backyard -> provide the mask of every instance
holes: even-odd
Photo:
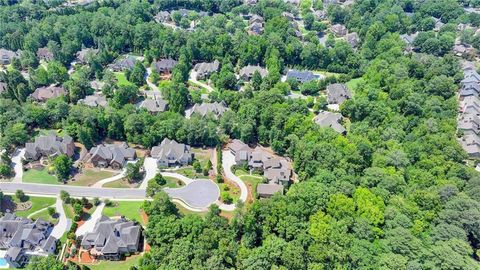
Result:
[[[80,186],[90,186],[103,179],[111,177],[117,174],[117,173],[111,171],[107,171],[96,168],[91,168],[93,169],[85,169],[80,173],[75,176],[73,181],[69,181],[67,185]]]
[[[250,174],[250,173],[246,171],[241,169],[237,169],[235,172],[235,176],[236,174],[247,186],[251,191],[253,199],[256,199],[257,197],[256,189],[258,184],[263,182],[263,176],[257,173],[254,173]]]
[[[122,261],[100,261],[99,263],[95,264],[85,264],[89,269],[94,270],[109,270],[113,269],[118,270],[124,270],[135,269],[131,267],[138,265],[139,261],[142,256],[140,255],[135,255],[127,258],[126,260]]]
[[[104,210],[103,210],[102,214],[108,217],[123,216],[130,220],[135,220],[139,222],[143,225],[147,224],[142,216],[143,212],[141,209],[143,202],[141,201],[115,201],[111,202],[111,206],[105,206]]]
[[[117,80],[118,87],[119,86],[128,86],[133,84],[127,80],[125,73],[121,72],[114,72],[115,77]]]
[[[59,182],[55,176],[48,173],[48,169],[47,168],[42,166],[43,167],[36,168],[32,168],[23,172],[23,182],[30,183],[51,184],[59,184]]]

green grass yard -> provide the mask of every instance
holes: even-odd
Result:
[[[346,83],[347,88],[352,92],[352,95],[354,95],[356,89],[360,83],[364,82],[364,79],[362,78],[356,78],[351,80]]]
[[[140,209],[143,204],[143,202],[133,201],[116,201],[112,202],[113,206],[105,206],[104,210],[103,211],[103,215],[110,217],[119,216],[124,216],[128,219],[137,221],[144,225],[143,220],[141,214],[141,209]]]
[[[136,188],[138,187],[140,183],[135,183],[131,184],[125,179],[120,179],[118,180],[104,184],[103,187],[108,188]]]
[[[39,170],[35,169],[30,169],[24,172],[23,175],[23,182],[30,183],[51,184],[58,184],[60,183],[55,176],[48,173],[48,168],[44,168]]]
[[[29,196],[28,202],[29,200],[32,204],[32,206],[30,209],[23,211],[19,211],[15,212],[16,215],[20,217],[27,217],[31,214],[44,208],[54,205],[56,200],[55,198],[45,197],[37,197]],[[12,198],[15,202],[19,203],[19,199],[14,196]]]
[[[48,209],[45,209],[31,216],[31,218],[36,219],[40,218],[44,220],[53,223],[51,224],[56,224],[58,222],[58,218],[53,217],[48,213]]]
[[[123,261],[100,261],[100,263],[96,264],[83,264],[87,266],[88,266],[89,269],[94,270],[109,270],[113,269],[118,270],[127,270],[132,269],[133,266],[138,266],[141,255],[135,255],[130,257]]]
[[[132,85],[132,83],[128,81],[125,75],[125,73],[121,72],[114,72],[115,78],[116,76],[118,86],[125,86]]]
[[[175,188],[176,188],[180,187],[184,185],[182,181],[176,178],[172,177],[164,176],[163,178],[166,180],[166,184],[162,186],[164,187]]]
[[[75,177],[76,181],[70,181],[69,180],[68,185],[79,186],[90,186],[103,179],[111,177],[117,174],[109,171],[105,171],[97,169],[85,169],[83,172]]]

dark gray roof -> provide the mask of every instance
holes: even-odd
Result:
[[[162,59],[158,61],[154,64],[156,72],[169,72],[179,63],[175,60],[171,59]]]
[[[220,61],[216,60],[213,62],[209,62],[211,63],[205,62],[199,63],[195,65],[194,70],[201,76],[205,76],[217,71],[218,71],[219,67],[219,62]]]
[[[85,99],[80,99],[77,104],[81,104],[92,107],[106,107],[108,104],[108,102],[105,96],[104,96],[100,93],[94,93],[93,95],[89,95],[84,98]]]
[[[478,97],[473,95],[471,96],[466,96],[460,103],[460,111],[463,113],[471,114],[475,114],[479,115],[480,113],[480,101]]]
[[[114,61],[114,63],[110,64],[109,67],[116,71],[125,70],[129,70],[133,69],[137,61],[137,57],[130,55],[126,55],[126,56],[119,58]]]
[[[352,97],[351,93],[348,89],[345,84],[334,83],[336,84],[331,84],[327,86],[327,100],[329,104],[340,104],[344,102],[346,100],[351,98]]]
[[[311,71],[309,71],[289,70],[287,73],[287,80],[289,79],[293,79],[297,81],[302,83],[311,81],[312,80],[316,80],[320,78],[320,77],[321,76],[313,74]]]
[[[0,64],[9,64],[12,60],[14,58],[18,58],[19,56],[17,52],[11,51],[6,49],[0,48]]]
[[[42,47],[44,48],[39,48],[37,51],[37,56],[40,60],[44,60],[49,61],[54,59],[53,53],[51,53],[49,49],[46,47]]]

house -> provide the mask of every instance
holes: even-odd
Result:
[[[54,58],[53,54],[47,47],[43,47],[38,49],[36,54],[38,59],[41,60],[48,61],[46,62],[54,60]]]
[[[146,109],[148,112],[153,113],[164,112],[168,110],[168,102],[159,97],[157,97],[153,99],[147,98],[140,102],[136,104],[137,108],[140,109]]]
[[[360,43],[360,39],[359,35],[355,32],[351,32],[353,33],[348,33],[345,37],[346,42],[349,43],[352,48],[354,48],[358,47],[359,43]]]
[[[109,68],[116,72],[124,71],[133,69],[137,61],[137,57],[130,55],[126,55],[125,57],[117,58],[113,63],[108,65]]]
[[[87,96],[83,99],[78,100],[78,104],[81,104],[92,107],[106,107],[108,104],[108,102],[105,96],[103,96],[103,94],[99,92],[97,92],[92,95],[89,95]]]
[[[11,266],[18,268],[24,267],[29,261],[32,256],[47,256],[56,252],[57,239],[50,235],[53,229],[54,225],[39,218],[34,221],[30,219],[19,217],[11,213],[7,212],[4,216],[0,218],[0,249],[6,250],[5,259]]]
[[[323,128],[327,128],[328,127],[339,133],[344,135],[346,134],[346,130],[341,123],[343,119],[343,116],[339,113],[334,113],[326,111],[320,111],[318,115],[314,117],[314,122]]]
[[[461,82],[461,88],[459,93],[460,97],[460,99],[464,99],[465,97],[472,96],[478,96],[480,92],[480,74],[477,73],[475,69],[474,69],[470,67],[464,70],[464,78]]]
[[[461,101],[460,102],[460,107],[459,109],[460,113],[467,114],[469,114],[480,115],[480,101],[478,97],[476,96],[467,96]]]
[[[26,143],[25,148],[25,159],[30,160],[37,160],[41,157],[55,157],[62,154],[71,157],[74,155],[75,149],[75,145],[72,137],[67,135],[59,137],[53,133],[49,135],[36,137],[34,143]]]
[[[244,0],[244,3],[247,5],[251,6],[256,5],[258,0]]]
[[[247,31],[249,35],[259,35],[263,34],[264,29],[263,24],[259,23],[253,23],[251,24],[250,24]]]
[[[96,146],[90,149],[90,157],[89,162],[93,164],[96,167],[105,168],[109,166],[114,169],[121,169],[127,161],[133,161],[136,157],[136,153],[133,148],[129,148],[125,142],[120,144],[105,144]]]
[[[37,88],[31,95],[31,97],[35,100],[40,102],[44,102],[50,99],[55,98],[66,95],[66,92],[64,88],[60,86],[50,85],[51,86]]]
[[[332,26],[331,25],[331,30],[334,35],[338,37],[343,37],[347,34],[348,30],[347,29],[344,25],[340,24],[336,24]]]
[[[76,59],[77,63],[81,64],[85,64],[87,62],[88,58],[93,56],[97,54],[100,51],[97,49],[86,48],[76,53]]]
[[[151,156],[156,159],[158,166],[167,167],[178,165],[182,165],[183,166],[187,165],[192,162],[194,156],[189,145],[182,144],[170,139],[165,138],[160,145],[153,147],[151,151]]]
[[[418,33],[413,33],[415,34],[404,34],[400,35],[401,40],[404,42],[405,42],[406,46],[405,51],[408,52],[412,52],[414,48],[413,43],[414,45],[414,41]]]
[[[255,66],[250,65],[243,67],[239,72],[239,77],[244,80],[250,80],[253,76],[255,72],[258,72],[262,78],[266,77],[268,75],[268,71],[266,69],[259,66]]]
[[[295,16],[292,13],[288,12],[282,12],[282,16],[286,18],[287,20],[291,21],[291,22],[295,20]]]
[[[284,0],[285,3],[295,5],[293,6],[298,6],[300,4],[300,0]]]
[[[250,24],[256,23],[263,24],[264,22],[264,18],[256,14],[255,14],[251,16],[249,20],[249,24],[252,25]]]
[[[284,187],[281,185],[271,184],[267,184],[261,183],[257,185],[257,189],[256,189],[258,197],[261,198],[268,198],[272,196],[277,193],[283,193],[283,191]]]
[[[90,87],[95,90],[98,91],[102,90],[105,84],[106,83],[96,80],[90,82]]]
[[[313,13],[316,20],[322,21],[327,19],[328,18],[327,16],[327,12],[323,10],[315,10]]]
[[[157,23],[163,23],[170,22],[171,20],[171,14],[167,11],[160,11],[160,12],[156,14],[154,18]]]
[[[288,70],[286,77],[287,80],[294,80],[298,82],[299,83],[303,83],[308,82],[313,80],[317,80],[321,78],[321,76],[319,75],[314,74],[310,71]]]
[[[205,117],[206,115],[211,114],[217,119],[226,111],[228,110],[228,109],[224,102],[213,102],[215,103],[210,103],[194,104],[194,106],[186,112],[186,117],[189,118],[194,114],[200,115],[201,117]]]
[[[133,221],[129,221],[123,217],[117,220],[113,220],[107,217],[103,216],[96,222],[92,232],[87,233],[83,236],[79,237],[82,249],[87,250],[91,256],[98,260],[112,260],[116,261],[124,259],[127,255],[138,253],[144,244],[140,242],[142,230],[140,226]]]
[[[11,51],[6,49],[0,48],[0,65],[7,65],[11,63],[14,58],[18,58],[19,57],[18,53]]]
[[[220,64],[218,60],[214,60],[216,61],[210,62],[211,63],[205,62],[199,63],[194,66],[194,71],[195,71],[197,75],[196,76],[197,79],[205,79],[213,73],[218,71],[219,67]]]
[[[441,29],[444,25],[444,24],[441,20],[440,18],[436,18],[432,17],[434,19],[435,23],[434,28],[433,30],[437,32],[441,30]]]
[[[239,140],[233,140],[228,146],[228,148],[235,157],[235,162],[237,166],[246,166],[251,170],[261,171],[269,184],[281,185],[286,186],[289,184],[293,171],[290,163],[284,158],[275,157],[264,149],[260,147],[253,149]]]
[[[345,100],[353,98],[352,97],[351,93],[348,89],[345,84],[334,83],[336,84],[331,84],[327,86],[327,102],[330,104],[338,104],[338,105],[342,104]]]
[[[461,114],[458,119],[457,124],[458,129],[464,131],[462,132],[466,135],[473,134],[477,134],[477,136],[480,132],[480,117],[474,114]]]
[[[456,44],[455,46],[454,44],[453,50],[452,48],[454,54],[459,57],[469,57],[467,56],[474,57],[476,54],[475,49],[472,47],[468,45],[460,44]]]
[[[461,139],[460,137],[459,142],[464,150],[465,150],[470,157],[475,158],[480,158],[480,138],[478,135],[474,134],[470,134],[468,135],[464,135]]]
[[[157,73],[162,74],[167,75],[165,74],[170,74],[173,69],[178,63],[176,60],[170,59],[162,59],[154,63],[154,68]]]

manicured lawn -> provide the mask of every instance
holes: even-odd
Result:
[[[240,190],[237,186],[232,183],[220,183],[219,185],[218,183],[221,193],[228,192],[233,201],[232,204],[236,204],[240,196]]]
[[[28,202],[29,201],[33,202],[32,203],[32,207],[29,209],[25,211],[19,211],[15,212],[16,215],[22,217],[26,217],[32,213],[33,213],[41,209],[54,205],[56,200],[55,198],[43,197],[35,197],[29,196]],[[19,200],[15,197],[13,197],[13,198],[15,202],[19,202]]]
[[[118,86],[125,86],[132,85],[132,83],[128,81],[125,75],[125,73],[121,72],[116,72],[114,73],[118,83],[117,82]]]
[[[121,179],[108,183],[104,184],[103,187],[110,188],[134,188],[138,187],[139,183],[130,184],[126,179]]]
[[[162,186],[164,187],[175,188],[176,188],[180,187],[184,185],[182,181],[176,178],[172,177],[164,176],[163,178],[166,180],[166,184]]]
[[[100,263],[96,264],[85,264],[89,269],[94,270],[109,270],[113,269],[118,270],[126,270],[133,269],[130,267],[137,266],[141,257],[141,255],[136,255],[128,258],[124,261],[101,261]]]
[[[63,204],[64,209],[66,217],[73,220],[73,219],[75,215],[74,210],[71,204]],[[95,211],[96,207],[97,206],[93,206],[90,208],[86,212],[84,208],[84,213],[82,219],[84,220],[88,219],[91,214]]]
[[[243,175],[245,176],[240,176],[240,178],[246,185],[251,187],[252,192],[252,196],[255,200],[257,197],[256,189],[258,184],[263,182],[263,178],[258,176],[251,176]]]
[[[140,209],[143,204],[143,202],[131,201],[116,201],[112,202],[113,206],[108,207],[106,205],[103,211],[103,215],[110,217],[119,216],[124,216],[128,219],[137,221],[144,225],[143,223],[143,219],[142,219]]]
[[[103,179],[111,177],[117,174],[109,171],[105,171],[97,169],[86,169],[80,174],[75,177],[76,180],[68,182],[68,185],[79,186],[90,186]]]
[[[44,168],[40,170],[34,169],[28,169],[30,170],[24,172],[23,177],[23,182],[31,183],[50,184],[58,184],[60,183],[54,175],[50,175],[47,168]]]
[[[356,78],[351,80],[346,83],[347,88],[352,92],[352,94],[354,93],[358,85],[362,82],[364,82],[364,79],[362,78]]]
[[[315,71],[311,71],[315,74],[320,74],[326,77],[331,76],[337,77],[341,75],[341,73],[336,73],[325,71],[317,70]]]
[[[174,203],[179,211],[181,215],[189,215],[193,214],[194,215],[198,215],[202,217],[203,217],[208,213],[206,212],[197,212],[191,211],[185,208],[181,205],[177,203],[174,202]]]
[[[36,131],[39,136],[41,136],[50,135],[52,132],[56,134],[61,137],[67,135],[65,131],[66,130],[60,129],[37,129]]]
[[[55,224],[58,222],[58,218],[55,218],[50,215],[49,216],[48,209],[44,209],[44,210],[30,217],[33,219],[37,219],[40,218],[44,220],[52,223]]]

